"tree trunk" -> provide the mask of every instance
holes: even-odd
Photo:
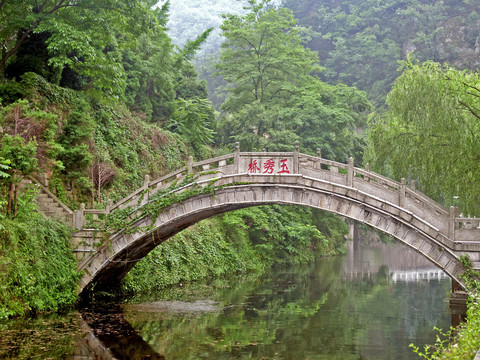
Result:
[[[8,186],[8,194],[7,209],[6,211],[7,215],[11,215],[13,210],[16,206],[16,199],[15,201],[16,193],[16,187],[15,183],[16,179],[16,171],[14,168],[13,171],[12,175],[10,179],[10,182]]]
[[[14,220],[17,216],[18,212],[18,188],[15,183],[14,186],[14,197],[13,202],[14,200],[13,213],[13,218]]]
[[[101,178],[100,167],[100,163],[98,163],[97,166],[97,180],[97,200],[100,205],[101,202]]]
[[[9,184],[8,197],[7,207],[6,211],[7,215],[9,215],[11,214],[14,201],[15,188],[15,184],[12,182]]]

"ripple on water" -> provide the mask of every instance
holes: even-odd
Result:
[[[165,301],[151,302],[139,304],[124,304],[123,306],[124,310],[129,311],[138,312],[161,313],[187,313],[210,312],[217,312],[221,310],[221,308],[218,303],[212,300],[205,299],[207,300],[197,300],[192,302],[178,301]]]

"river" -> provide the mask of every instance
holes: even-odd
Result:
[[[421,346],[433,343],[437,334],[433,326],[448,329],[452,323],[448,303],[451,280],[415,252],[399,244],[351,243],[345,256],[319,259],[315,264],[270,270],[260,276],[236,276],[229,280],[218,280],[175,287],[149,296],[127,299],[119,304],[86,309],[79,313],[73,313],[0,323],[0,358],[75,359],[143,359],[411,359],[417,357],[409,347],[410,342]]]

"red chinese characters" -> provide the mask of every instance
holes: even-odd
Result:
[[[250,159],[250,162],[248,166],[248,172],[251,173],[256,173],[260,171],[260,169],[257,164],[257,160]]]
[[[287,159],[282,159],[284,160],[280,160],[280,164],[281,170],[278,172],[279,174],[284,173],[290,173],[290,172],[287,166]]]
[[[275,164],[274,160],[272,159],[268,159],[263,165],[264,170],[263,173],[272,174],[274,172]]]
[[[261,173],[264,174],[289,174],[290,172],[287,161],[289,159],[277,159],[271,158],[266,160],[250,159],[250,162],[248,164],[248,173],[251,174]],[[260,166],[262,169],[261,171]]]

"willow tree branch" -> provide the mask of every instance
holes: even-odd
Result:
[[[460,100],[458,100],[460,104],[467,108],[470,112],[473,115],[478,119],[480,120],[480,115],[472,108],[467,104],[464,102]]]

